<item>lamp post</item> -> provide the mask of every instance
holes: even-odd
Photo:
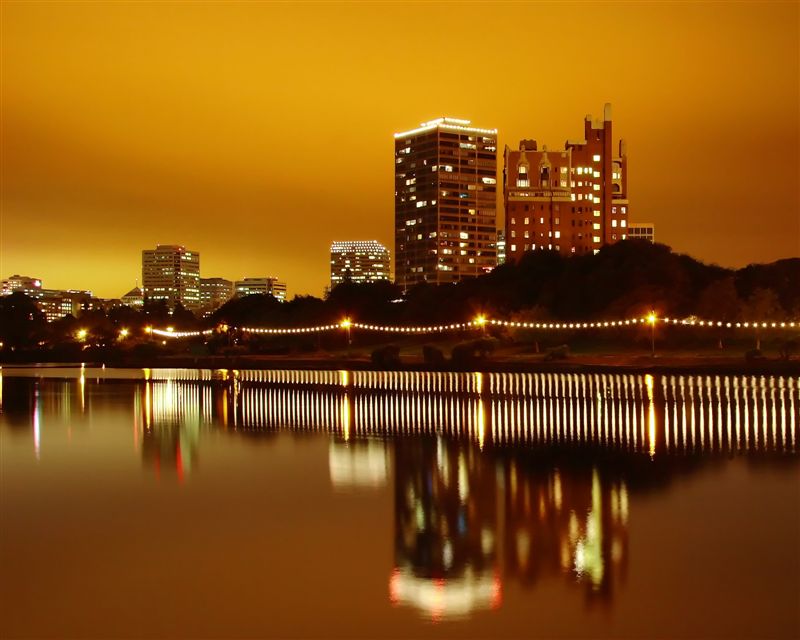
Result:
[[[655,312],[651,311],[647,318],[649,324],[651,328],[651,357],[655,358],[655,338],[654,334],[657,318]]]
[[[475,318],[474,323],[482,328],[482,333],[485,337],[486,333],[486,326],[487,320],[485,316],[481,314]]]
[[[341,327],[345,329],[347,338],[347,344],[349,349],[351,342],[351,332],[352,322],[349,318],[345,318],[340,324]]]

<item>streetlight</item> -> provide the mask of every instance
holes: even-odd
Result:
[[[651,357],[655,357],[655,340],[654,335],[655,327],[657,319],[655,311],[651,311],[651,313],[647,316],[647,320],[651,327]]]
[[[481,328],[484,336],[486,332],[486,327],[487,319],[484,314],[480,314],[474,319],[474,323]]]
[[[122,339],[126,338],[129,334],[129,330],[126,328],[121,328],[119,332],[119,338]]]
[[[88,332],[86,329],[79,329],[76,334],[78,339],[81,341],[83,341],[86,339]]]
[[[341,321],[340,326],[346,330],[348,347],[351,345],[351,332],[352,322],[349,318],[345,318]]]

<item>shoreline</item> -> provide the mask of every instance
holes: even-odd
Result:
[[[218,369],[241,370],[268,369],[378,371],[520,373],[647,373],[674,374],[686,373],[701,374],[778,375],[800,375],[800,359],[795,358],[788,360],[763,358],[749,362],[741,357],[716,357],[665,355],[663,356],[573,356],[559,361],[529,360],[497,360],[476,361],[467,366],[454,366],[449,362],[439,366],[428,365],[420,359],[407,359],[396,366],[379,366],[362,357],[335,357],[301,358],[289,356],[166,356],[154,358],[125,358],[79,362],[1,362],[2,369],[43,368],[101,367],[116,369]]]

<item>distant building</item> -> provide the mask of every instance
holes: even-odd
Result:
[[[40,298],[42,294],[42,279],[18,275],[14,275],[2,281],[2,295],[9,295],[16,292],[24,293],[26,295],[33,298]]]
[[[498,230],[497,235],[496,249],[497,253],[497,266],[504,264],[506,260],[506,247],[505,232],[502,230]]]
[[[286,283],[278,281],[276,277],[249,277],[235,282],[235,296],[242,297],[249,295],[271,295],[281,302],[285,301],[287,292]]]
[[[104,307],[103,301],[93,297],[92,291],[72,290],[55,290],[43,289],[41,298],[37,300],[37,304],[49,323],[69,315],[79,317],[84,310],[100,309]]]
[[[200,278],[200,306],[205,310],[213,310],[221,306],[233,297],[234,293],[234,282],[223,278],[216,277],[212,278]]]
[[[188,309],[196,309],[200,305],[199,282],[200,278],[199,253],[177,245],[157,245],[156,249],[142,251],[142,286],[145,300],[150,301],[164,300],[172,309],[179,302]]]
[[[627,182],[627,158],[624,140],[620,140],[617,155],[612,150],[611,104],[605,104],[603,119],[594,121],[587,115],[584,125],[584,139],[567,140],[563,150],[549,150],[544,145],[540,150],[535,140],[521,140],[518,151],[505,147],[504,162],[504,193],[506,220],[505,233],[508,260],[518,260],[524,252],[531,250],[554,250],[564,255],[595,253],[603,246],[627,238],[630,217]]]
[[[390,280],[390,251],[377,241],[371,240],[369,241],[336,241],[332,243],[330,253],[331,288],[346,280],[360,283],[386,280]]]
[[[395,281],[405,289],[420,282],[449,283],[483,274],[496,267],[496,204],[497,130],[472,127],[470,121],[444,117],[424,123],[416,129],[395,134]]]
[[[121,297],[122,304],[134,308],[140,308],[143,306],[144,298],[143,290],[137,286]]]
[[[628,239],[635,239],[646,240],[650,242],[654,242],[654,223],[642,222],[637,223],[631,222],[628,225],[628,233],[627,235]]]

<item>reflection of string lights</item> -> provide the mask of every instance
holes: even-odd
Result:
[[[357,329],[367,331],[390,333],[429,334],[463,330],[490,325],[515,329],[556,330],[581,330],[629,327],[647,325],[654,327],[659,324],[712,328],[726,328],[735,329],[748,328],[781,329],[800,327],[800,321],[742,321],[738,322],[689,318],[661,318],[651,313],[643,317],[615,320],[578,322],[529,322],[494,319],[481,315],[468,322],[433,325],[413,326],[367,324],[346,319],[337,324],[333,324],[304,327],[285,327],[281,328],[224,326],[220,331],[231,329],[253,334],[276,335],[319,333],[332,331]],[[161,330],[148,327],[149,332],[163,337],[174,338],[196,337],[213,334],[213,329],[190,331]]]

